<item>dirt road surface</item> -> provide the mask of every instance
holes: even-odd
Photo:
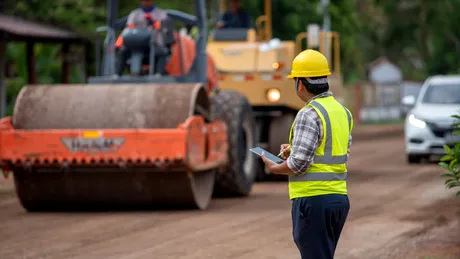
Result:
[[[252,195],[245,199],[214,199],[207,211],[115,212],[87,213],[26,213],[18,202],[8,183],[0,184],[0,259],[47,258],[53,259],[74,258],[82,259],[103,258],[135,259],[139,258],[180,259],[204,259],[208,258],[227,259],[257,259],[296,259],[300,258],[292,240],[291,231],[290,208],[286,183],[257,183]],[[351,201],[351,211],[336,254],[338,259],[368,258],[460,258],[460,199],[455,200],[453,191],[446,191],[439,176],[440,170],[435,163],[412,166],[406,164],[403,149],[403,141],[400,136],[371,141],[357,141],[353,144],[351,160],[349,164],[349,193]]]

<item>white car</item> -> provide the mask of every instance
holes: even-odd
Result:
[[[406,116],[404,133],[407,159],[409,163],[419,163],[424,159],[429,159],[433,156],[441,156],[445,154],[444,145],[452,146],[456,143],[460,143],[460,135],[453,134],[453,126],[454,120],[451,116],[456,114],[460,115],[460,76],[434,76],[427,79],[421,89],[417,97],[413,96],[405,96],[402,101],[403,105],[413,107]]]

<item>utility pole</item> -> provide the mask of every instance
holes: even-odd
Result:
[[[118,13],[118,1],[116,0],[108,0],[107,3],[107,24],[110,28],[115,29],[115,24],[117,19]]]
[[[328,60],[329,64],[331,64],[330,55],[330,46],[331,42],[328,38],[328,34],[331,30],[331,19],[329,11],[329,6],[330,0],[321,0],[321,2],[323,13],[323,20],[324,44],[324,54]]]
[[[115,24],[117,20],[118,12],[118,0],[107,0],[107,25],[108,29],[107,33],[112,36],[110,36],[107,43],[109,47],[107,49],[104,53],[103,70],[103,75],[107,76],[108,75],[113,75],[115,72],[115,51],[114,46],[116,38],[116,31]]]

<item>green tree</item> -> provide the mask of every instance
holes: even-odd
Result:
[[[447,188],[452,189],[450,188],[460,187],[460,143],[456,143],[453,149],[452,149],[445,144],[444,149],[446,150],[447,154],[442,157],[440,163],[439,163],[441,167],[448,171],[448,172],[441,175],[441,177],[446,178],[445,184]],[[451,116],[458,121],[453,126],[458,130],[455,130],[454,134],[460,134],[460,116],[458,115]],[[460,197],[460,190],[455,194]]]
[[[460,17],[456,12],[460,7],[460,1],[443,0],[433,1],[429,0],[409,1],[396,1],[374,0],[374,4],[381,7],[385,14],[384,34],[382,40],[384,54],[388,56],[402,67],[407,67],[406,74],[411,75],[415,73],[419,73],[421,78],[434,74],[441,74],[456,73],[460,72],[458,65],[460,53],[460,31],[455,27],[460,21]]]
[[[366,75],[366,65],[381,55],[385,55],[402,68],[406,78],[422,80],[428,75],[437,74],[460,73],[460,31],[457,27],[460,22],[460,15],[457,14],[460,9],[460,1],[444,0],[393,1],[379,0],[331,0],[329,9],[332,20],[331,29],[340,33],[341,68],[346,82],[356,79],[363,79]],[[94,33],[96,27],[106,25],[106,0],[5,0],[0,2],[0,11],[8,14],[51,23],[90,35]],[[322,24],[323,18],[318,12],[319,0],[302,0],[290,1],[272,0],[273,36],[285,40],[294,40],[297,34],[306,30],[306,26],[311,23]],[[157,4],[165,9],[175,9],[190,13],[194,11],[194,0],[157,0]],[[243,0],[243,4],[254,20],[264,11],[263,0]],[[119,17],[125,16],[139,5],[137,1],[119,1]],[[56,53],[48,57],[44,53],[37,56],[37,60],[47,59],[60,60]],[[209,18],[218,0],[207,0]],[[44,48],[56,48],[54,45]]]

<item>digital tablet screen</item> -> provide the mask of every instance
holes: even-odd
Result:
[[[267,159],[269,159],[269,160],[279,164],[280,163],[284,162],[286,160],[281,159],[281,158],[276,156],[269,152],[259,147],[255,147],[255,148],[250,149],[250,151],[260,156],[262,155],[262,153],[263,151]]]

